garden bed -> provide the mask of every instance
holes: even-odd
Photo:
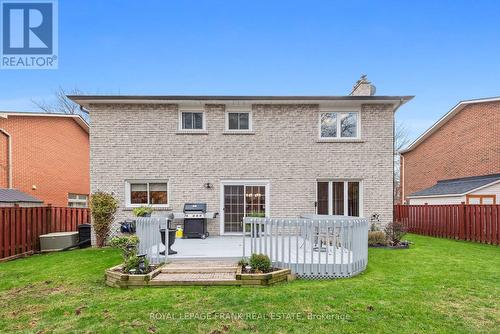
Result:
[[[240,267],[236,275],[236,280],[241,281],[241,286],[267,286],[286,281],[290,281],[295,279],[295,275],[292,274],[290,269],[283,269],[273,268],[273,271],[266,273],[244,273]]]
[[[133,287],[148,286],[150,281],[161,272],[161,266],[157,267],[147,274],[130,274],[122,272],[123,267],[122,263],[105,271],[105,282],[107,286],[114,287],[118,287],[122,288]]]

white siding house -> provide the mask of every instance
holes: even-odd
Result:
[[[439,181],[436,185],[408,196],[409,205],[424,205],[459,204],[463,203],[468,204],[500,204],[500,174],[489,175]]]

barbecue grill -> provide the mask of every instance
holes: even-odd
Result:
[[[183,219],[184,223],[183,238],[199,238],[204,239],[209,236],[207,229],[207,219],[213,219],[217,214],[215,213],[207,212],[207,203],[185,203],[183,209],[183,213],[174,213],[175,219]]]

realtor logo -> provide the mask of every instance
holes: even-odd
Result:
[[[0,68],[5,69],[56,69],[58,63],[57,51],[58,53],[57,16],[57,4],[56,0],[22,1],[16,0],[1,0],[0,4],[1,10],[1,57]]]

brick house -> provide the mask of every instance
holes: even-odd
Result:
[[[406,149],[401,152],[401,162],[402,198],[407,200],[410,195],[420,196],[436,194],[436,189],[440,188],[441,199],[414,200],[415,203],[442,204],[448,203],[444,197],[452,196],[465,199],[465,194],[450,194],[451,188],[444,183],[461,182],[464,189],[468,188],[462,184],[470,181],[469,177],[478,177],[482,179],[489,179],[500,172],[500,97],[480,99],[461,101],[419,137]],[[474,191],[471,187],[468,191]],[[497,190],[490,188],[493,192]]]
[[[0,112],[0,188],[7,189],[14,189],[54,206],[87,206],[90,185],[89,176],[89,125],[79,116],[75,115],[40,113],[26,113]],[[14,194],[5,190],[5,194]]]
[[[90,132],[91,152],[91,191],[110,191],[119,199],[120,207],[115,219],[120,220],[132,217],[132,208],[150,204],[158,215],[163,210],[181,211],[185,202],[206,202],[210,211],[220,212],[219,216],[207,224],[211,235],[238,233],[242,230],[241,218],[251,212],[260,212],[272,217],[296,217],[303,213],[311,213],[362,216],[379,215],[382,223],[392,222],[393,186],[393,135],[394,113],[400,106],[410,100],[412,96],[375,96],[373,86],[363,78],[356,83],[350,96],[68,96],[74,101],[89,110],[92,123]]]

